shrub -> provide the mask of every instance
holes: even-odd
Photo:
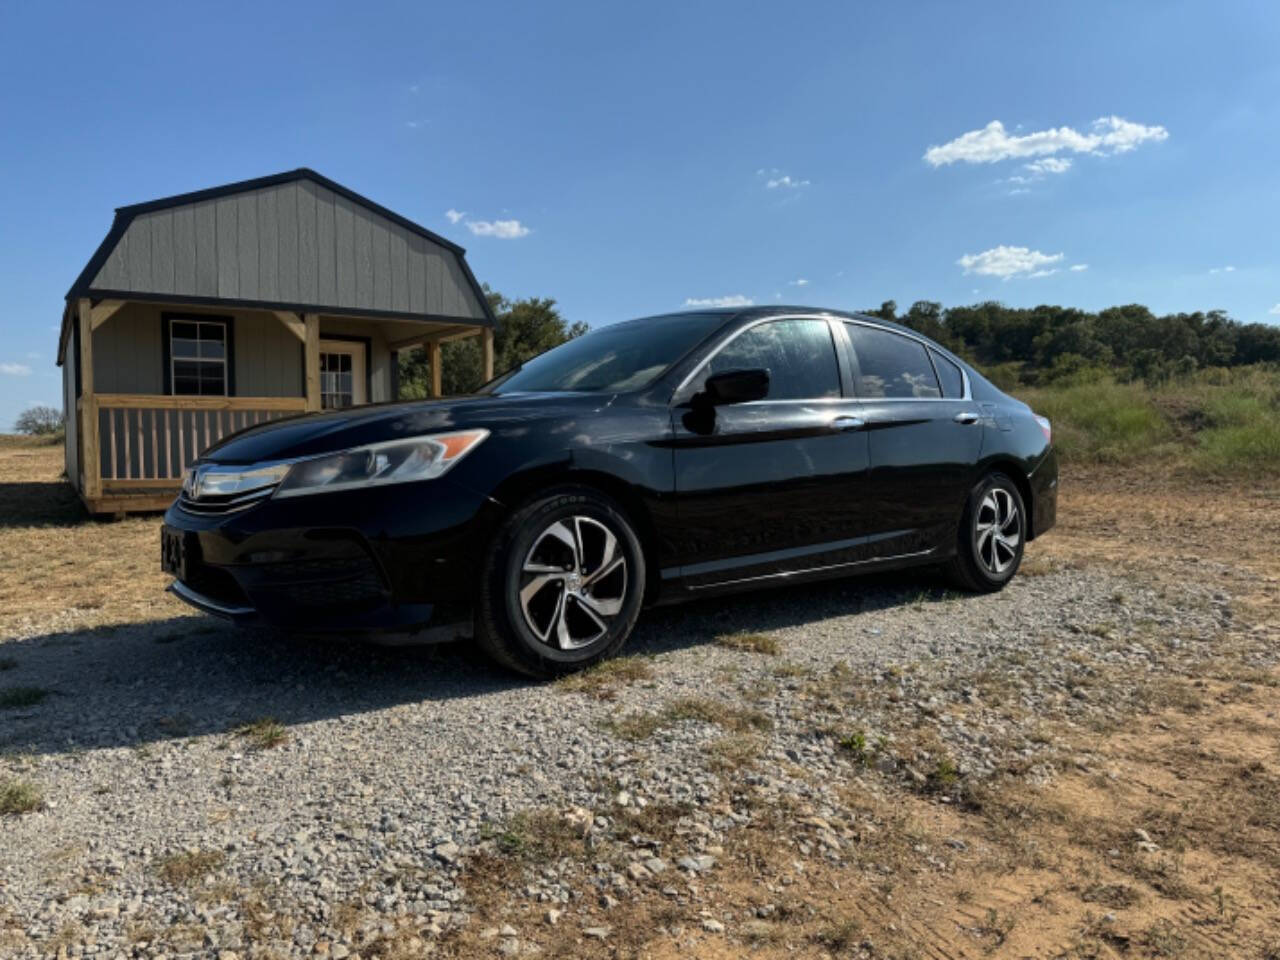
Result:
[[[20,413],[15,422],[15,430],[19,433],[31,435],[49,435],[61,432],[64,428],[64,418],[61,411],[51,407],[42,405],[37,405],[27,409]]]

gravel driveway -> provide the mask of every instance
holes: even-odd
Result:
[[[909,761],[922,727],[964,776],[979,778],[1016,753],[1032,770],[1041,745],[1025,739],[1011,709],[1105,715],[1127,695],[1140,695],[1142,674],[1162,649],[1209,644],[1231,617],[1226,595],[1201,585],[1164,597],[1134,580],[1093,571],[1062,569],[1018,578],[1000,595],[950,594],[929,578],[856,580],[648,611],[629,650],[651,659],[651,674],[595,696],[501,674],[463,648],[383,648],[236,631],[197,615],[132,626],[32,631],[0,643],[13,668],[0,675],[0,684],[50,691],[38,704],[0,711],[0,744],[9,771],[37,785],[47,802],[39,811],[5,819],[0,851],[0,917],[19,956],[68,947],[73,955],[252,954],[254,945],[286,954],[346,956],[387,918],[420,918],[429,933],[467,922],[468,898],[458,882],[459,859],[520,811],[681,802],[704,827],[698,853],[733,822],[710,811],[724,791],[706,748],[724,736],[723,721],[701,709],[671,712],[672,703],[727,705],[762,742],[763,771],[750,775],[759,789],[822,796],[825,782],[857,762],[840,743],[842,730],[879,744],[882,772],[923,781],[930,772]],[[205,894],[210,884],[271,891],[295,918],[271,944],[249,944],[243,907]],[[1080,650],[1134,678],[1125,690],[1093,703]],[[715,639],[741,631],[761,632],[779,648],[775,655],[725,647]],[[531,884],[528,895],[554,902],[582,896],[551,874]],[[1001,709],[971,709],[957,722],[945,708],[999,695]],[[335,912],[353,902],[364,912],[355,931],[340,929]],[[625,896],[627,879],[604,870],[597,885]],[[165,928],[197,931],[184,948],[155,933]],[[800,766],[809,777],[774,776],[781,764]],[[871,705],[856,695],[860,687],[888,692]],[[688,870],[711,868],[710,856]]]

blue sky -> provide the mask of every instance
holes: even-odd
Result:
[[[1280,321],[1280,6],[1258,3],[606,4],[52,3],[0,5],[0,289],[0,429],[30,402],[59,403],[55,329],[66,289],[108,229],[113,207],[306,165],[465,245],[477,277],[511,296],[554,296],[568,317],[595,325],[726,297],[853,308],[930,298],[951,305],[992,298],[1016,305],[1059,303],[1091,309],[1140,301],[1159,311],[1224,308],[1240,321]]]

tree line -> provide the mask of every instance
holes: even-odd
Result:
[[[1017,309],[993,301],[944,309],[938,302],[918,301],[903,315],[892,300],[867,313],[902,324],[933,339],[1006,383],[1051,383],[1111,373],[1121,378],[1157,382],[1204,367],[1227,367],[1263,363],[1280,363],[1280,325],[1238,323],[1221,310],[1157,315],[1139,304],[1112,307],[1098,312],[1048,305]]]
[[[1206,367],[1224,367],[1280,362],[1280,325],[1239,323],[1220,310],[1157,315],[1141,304],[1118,306],[1095,312],[1049,305],[1026,308],[1008,307],[996,301],[946,308],[936,301],[917,301],[903,314],[892,299],[865,313],[905,325],[935,340],[979,367],[1002,387],[1088,380],[1107,375],[1156,383]],[[510,299],[486,287],[486,294],[495,315],[495,370],[501,373],[550,348],[587,332],[586,324],[567,322],[551,298]],[[450,395],[471,392],[482,382],[482,356],[477,338],[444,344],[442,351],[443,393]],[[415,398],[429,395],[430,369],[425,350],[400,355],[401,397]]]

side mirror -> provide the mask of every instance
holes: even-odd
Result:
[[[732,370],[708,376],[704,383],[704,395],[707,401],[713,405],[732,404],[760,400],[767,397],[770,383],[769,371],[761,368]]]

